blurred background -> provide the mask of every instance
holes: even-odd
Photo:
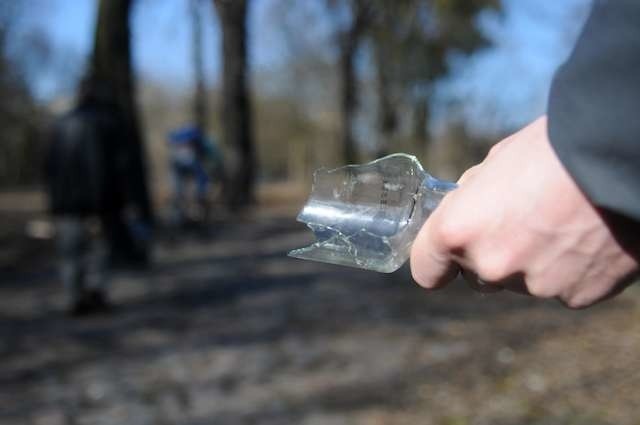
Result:
[[[294,218],[309,194],[313,169],[368,161],[396,151],[415,154],[432,175],[453,180],[483,158],[490,146],[544,112],[553,72],[568,55],[590,7],[590,1],[465,0],[0,0],[0,423],[5,424],[529,424],[636,424],[640,307],[635,287],[609,303],[583,311],[568,311],[553,302],[534,301],[514,294],[479,295],[460,281],[437,293],[426,293],[413,284],[407,267],[388,275],[290,259],[285,252],[311,242],[311,234]]]

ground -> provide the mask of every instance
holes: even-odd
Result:
[[[386,275],[286,258],[287,250],[309,241],[309,234],[294,220],[293,209],[257,209],[254,213],[214,222],[206,236],[186,235],[176,244],[158,243],[152,270],[116,274],[111,289],[116,308],[114,314],[77,320],[64,315],[64,296],[53,269],[54,261],[51,241],[27,239],[23,231],[28,220],[40,217],[41,213],[13,208],[0,196],[0,423],[8,425],[153,424],[391,424],[486,425],[529,424],[638,424],[640,344],[640,294],[634,287],[615,300],[584,311],[568,310],[553,301],[539,301],[508,293],[481,295],[458,282],[439,292],[425,292],[412,283],[407,269]]]

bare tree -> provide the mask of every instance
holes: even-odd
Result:
[[[101,81],[108,82],[112,91],[113,101],[121,110],[127,127],[129,154],[132,162],[131,173],[129,177],[131,193],[142,217],[148,221],[152,221],[152,209],[146,179],[146,163],[144,151],[144,143],[140,127],[135,98],[135,87],[132,68],[129,19],[134,0],[101,0],[99,4],[98,18],[95,35],[93,51],[88,72],[89,81]]]
[[[222,111],[223,141],[230,150],[225,167],[227,174],[224,186],[224,196],[229,206],[233,208],[239,208],[254,202],[254,180],[256,173],[256,162],[252,131],[252,116],[248,86],[247,39],[247,30],[246,25],[249,0],[213,0],[222,28],[223,79],[222,96]]]
[[[22,17],[27,13],[29,4],[23,0],[16,0],[9,2],[0,0],[0,130],[2,137],[0,144],[0,186],[10,186],[36,182],[40,176],[40,158],[43,154],[44,146],[40,132],[45,124],[46,112],[38,106],[33,96],[30,78],[36,67],[42,63],[42,50],[47,51],[50,46],[41,33],[32,31],[26,34],[19,34],[18,29]],[[10,53],[11,50],[20,54]]]
[[[379,103],[379,128],[387,142],[395,129],[394,115],[392,111],[397,107],[395,99],[409,99],[413,113],[413,135],[415,151],[422,152],[429,144],[429,98],[434,82],[448,73],[447,54],[453,50],[470,53],[487,43],[474,23],[478,13],[487,8],[498,8],[500,3],[495,0],[480,0],[472,2],[465,0],[405,0],[392,3],[381,0],[370,0],[375,2],[376,16],[371,22],[369,29],[373,40],[375,63],[378,77]]]
[[[193,102],[193,114],[195,123],[202,131],[206,132],[208,123],[207,116],[206,84],[204,74],[203,51],[202,20],[202,0],[190,0],[190,14],[192,33],[192,50],[193,66],[195,86]]]
[[[339,35],[339,69],[341,85],[340,103],[341,113],[341,133],[344,161],[348,163],[357,163],[358,155],[353,132],[354,122],[354,116],[356,111],[358,98],[357,91],[357,79],[354,67],[354,60],[361,40],[365,32],[370,15],[370,5],[368,0],[350,0],[348,5],[351,18],[349,24]],[[330,4],[335,7],[335,2],[330,0]]]
[[[376,155],[381,157],[390,153],[391,141],[398,126],[397,109],[397,103],[394,94],[394,65],[397,65],[393,42],[387,30],[393,23],[393,16],[388,7],[378,8],[376,15],[378,24],[370,30],[372,42],[374,64],[376,71],[376,80],[378,102],[377,115],[377,128],[381,138]]]

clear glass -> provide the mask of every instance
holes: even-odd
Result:
[[[388,273],[393,272],[402,266],[409,258],[411,245],[422,225],[439,204],[445,194],[457,187],[455,183],[439,180],[426,173],[418,160],[413,156],[405,154],[393,154],[363,165],[349,165],[331,170],[321,169],[314,173],[313,185],[310,197],[298,217],[298,221],[305,223],[314,233],[317,241],[309,246],[291,251],[288,256]]]

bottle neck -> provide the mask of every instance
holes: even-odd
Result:
[[[425,221],[428,217],[436,208],[447,193],[459,187],[456,183],[438,179],[428,174],[427,174],[420,187],[422,209]]]
[[[456,183],[444,180],[438,179],[428,174],[421,185],[428,189],[435,192],[440,192],[444,194],[453,190],[459,186]]]

